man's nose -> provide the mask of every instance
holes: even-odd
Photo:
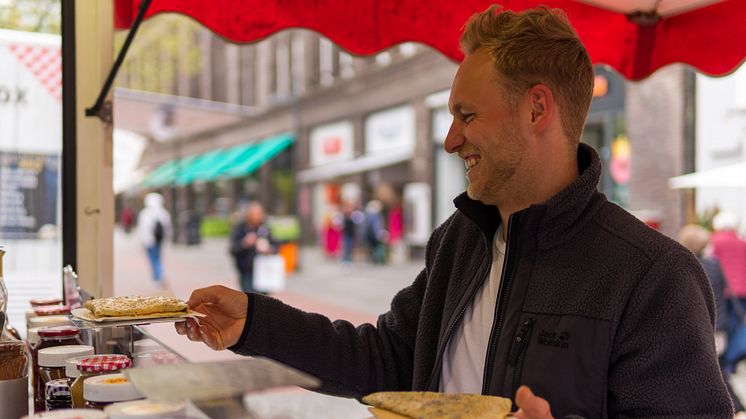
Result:
[[[444,148],[446,152],[451,153],[456,153],[463,144],[465,140],[462,128],[458,122],[459,121],[454,121],[451,125],[444,141]]]

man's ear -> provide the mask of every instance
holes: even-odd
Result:
[[[536,84],[529,89],[527,97],[530,113],[530,123],[535,130],[543,131],[548,125],[553,115],[554,109],[554,103],[552,91],[546,84]]]

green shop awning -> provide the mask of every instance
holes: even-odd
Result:
[[[157,188],[174,183],[177,177],[181,175],[192,163],[198,156],[190,156],[179,160],[172,160],[163,164],[150,173],[142,183],[142,186],[146,188]]]
[[[204,173],[203,180],[210,181],[219,178],[222,173],[242,161],[246,159],[251,155],[253,151],[258,145],[258,143],[254,143],[250,144],[246,144],[235,146],[224,151],[223,158],[220,162],[212,166]]]
[[[258,142],[236,146],[229,149],[225,150],[222,161],[204,174],[203,180],[214,180],[220,178],[228,179],[250,175],[265,163],[273,158],[292,144],[295,138],[293,134],[284,134],[265,139]]]
[[[214,150],[204,154],[191,156],[178,160],[172,160],[162,164],[155,169],[145,178],[141,184],[143,188],[156,188],[170,184],[185,185],[198,181],[211,181],[221,178],[227,179],[248,176],[285,149],[292,144],[295,138],[292,134],[284,134],[249,144],[245,144],[222,150]]]
[[[191,163],[175,176],[174,183],[178,185],[186,185],[198,181],[206,180],[209,174],[213,171],[214,167],[222,165],[226,160],[227,150],[216,150],[200,155],[193,159]]]
[[[142,187],[150,188],[160,183],[161,180],[171,172],[176,164],[176,160],[171,160],[162,164],[149,173],[141,182]]]

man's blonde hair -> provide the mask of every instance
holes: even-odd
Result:
[[[510,103],[514,106],[521,95],[537,83],[545,84],[552,90],[555,100],[559,105],[563,133],[571,140],[579,141],[592,99],[594,72],[590,57],[562,10],[542,6],[517,13],[503,10],[497,5],[492,5],[487,10],[473,15],[467,22],[460,40],[461,47],[466,55],[484,47],[491,55],[497,72],[504,78],[503,86],[508,90]]]

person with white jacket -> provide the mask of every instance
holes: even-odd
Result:
[[[152,270],[153,280],[158,284],[162,284],[163,276],[163,269],[161,259],[161,247],[166,238],[172,236],[172,226],[170,214],[163,206],[163,196],[157,193],[150,193],[145,196],[144,201],[145,207],[140,211],[137,221],[137,236],[145,248]]]

